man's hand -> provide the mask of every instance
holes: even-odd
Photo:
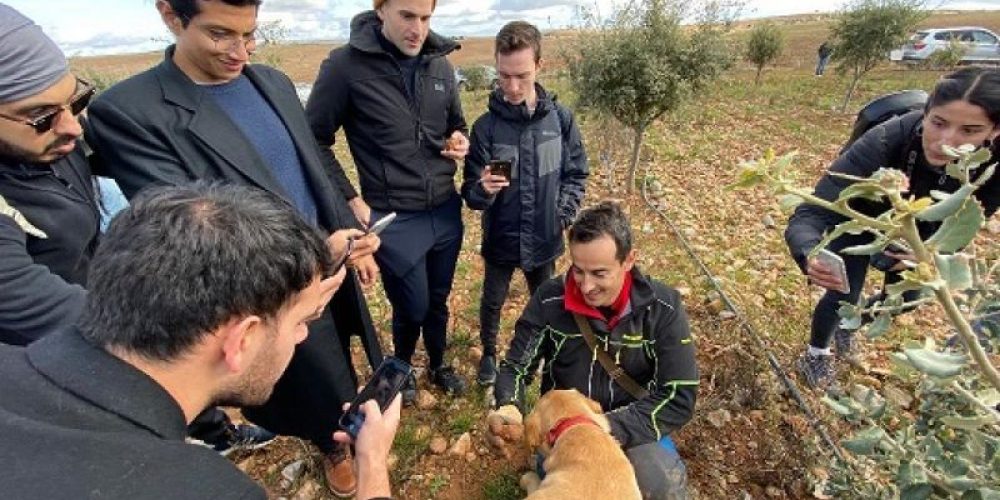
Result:
[[[509,186],[510,182],[502,175],[492,175],[488,166],[484,168],[479,181],[485,192],[491,196],[494,195],[502,189]]]
[[[468,152],[470,144],[468,139],[461,133],[462,132],[455,130],[447,141],[445,149],[441,151],[441,155],[456,161],[464,159]]]
[[[814,258],[807,261],[807,273],[811,283],[830,290],[839,291],[844,289],[846,284],[843,283],[839,275],[832,269],[820,260]]]
[[[487,441],[507,457],[511,455],[508,446],[521,440],[523,436],[523,417],[517,407],[513,405],[505,405],[488,413],[486,420],[487,424]]]
[[[348,261],[352,266],[358,260],[374,253],[380,247],[380,239],[377,235],[371,234],[366,234],[360,230],[352,228],[348,229],[342,229],[334,232],[326,240],[332,256],[336,260],[346,251],[348,240],[353,238],[355,241]]]
[[[342,268],[335,274],[320,281],[321,291],[321,297],[322,303],[325,307],[342,284],[346,276],[346,269]]]
[[[368,255],[351,262],[362,284],[366,288],[370,287],[375,284],[379,273],[379,268],[372,255]]]
[[[889,257],[899,260],[890,270],[893,271],[902,271],[910,268],[911,266],[906,262],[910,262],[912,263],[917,261],[917,257],[913,253],[895,252],[887,250],[883,253]]]
[[[367,203],[363,200],[361,196],[356,196],[349,201],[348,204],[357,219],[363,226],[367,228],[371,222],[370,218],[371,216],[371,209]]]
[[[400,419],[401,397],[398,394],[383,414],[376,401],[372,400],[365,402],[359,409],[365,418],[354,443],[358,482],[356,498],[366,499],[376,497],[387,497],[391,496],[387,462]],[[352,440],[346,432],[336,431],[333,435],[334,440],[341,443],[351,444]],[[349,405],[345,405],[345,410]]]

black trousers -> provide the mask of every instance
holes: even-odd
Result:
[[[500,323],[501,309],[508,295],[510,282],[514,271],[518,267],[513,265],[495,264],[485,261],[485,274],[480,305],[480,338],[484,355],[496,356],[496,343]],[[522,270],[526,280],[531,295],[534,295],[537,288],[554,274],[555,263],[554,261],[529,271]]]

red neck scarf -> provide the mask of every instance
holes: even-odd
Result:
[[[607,318],[597,309],[587,304],[580,289],[571,272],[566,275],[564,306],[567,311],[579,314],[588,317],[606,321],[610,329],[614,328],[620,320],[623,313],[629,301],[633,280],[631,271],[626,273],[621,290],[618,296],[611,306],[613,313],[612,318]]]

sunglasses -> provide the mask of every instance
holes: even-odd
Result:
[[[77,116],[87,107],[91,99],[96,93],[96,87],[89,83],[77,77],[77,87],[82,89],[75,94],[67,104],[63,105],[55,105],[47,108],[42,112],[31,118],[17,117],[1,114],[0,117],[12,121],[27,125],[33,128],[39,135],[50,131],[56,119],[61,115],[63,111],[68,109],[72,115]]]

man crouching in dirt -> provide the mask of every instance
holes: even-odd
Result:
[[[535,293],[516,324],[514,338],[499,371],[495,392],[497,409],[488,416],[491,443],[502,447],[520,435],[521,416],[525,410],[525,393],[543,359],[541,393],[556,389],[575,389],[600,404],[610,424],[611,434],[622,446],[635,471],[644,498],[686,498],[686,469],[669,435],[690,420],[695,406],[698,378],[694,345],[679,292],[642,274],[637,268],[628,219],[617,204],[605,202],[581,212],[568,234],[572,267],[566,275],[548,280]]]

